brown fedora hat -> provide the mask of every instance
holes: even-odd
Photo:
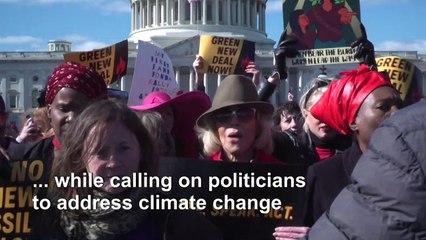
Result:
[[[205,127],[207,121],[215,112],[219,110],[227,107],[243,105],[246,106],[256,108],[256,110],[261,112],[265,114],[272,114],[274,110],[273,105],[267,102],[259,101],[257,92],[255,87],[250,79],[242,75],[230,75],[223,79],[218,88],[213,99],[212,107],[198,118],[196,123],[198,127]]]

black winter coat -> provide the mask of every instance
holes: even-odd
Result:
[[[355,166],[362,154],[357,142],[353,142],[350,148],[327,159],[316,163],[312,165],[308,168],[306,189],[307,197],[307,202],[305,218],[305,226],[312,226],[317,219],[330,207],[333,201],[343,188],[349,184],[350,184],[350,177]]]
[[[49,184],[54,155],[53,136],[36,142],[16,144],[13,148],[9,148],[9,153],[12,161],[27,161],[30,166],[32,161],[42,160],[43,164],[43,172],[41,178],[35,183],[40,184]],[[47,210],[34,210],[30,211],[30,220],[31,233],[29,239],[63,239],[63,233],[59,224],[60,213],[56,209],[55,207],[52,207]],[[48,188],[40,188],[37,193],[37,197],[40,199],[44,198],[48,198]],[[33,185],[33,182],[30,181],[25,184]],[[49,232],[45,230],[49,228]]]

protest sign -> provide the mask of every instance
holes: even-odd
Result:
[[[206,200],[206,208],[200,212],[216,225],[222,232],[224,239],[270,239],[275,227],[280,226],[301,226],[303,222],[305,187],[304,177],[306,172],[306,166],[298,165],[288,165],[216,162],[210,161],[197,161],[190,159],[178,159],[169,158],[160,160],[160,176],[171,176],[175,186],[170,193],[177,198],[196,198]],[[279,207],[273,208],[274,201],[279,201]],[[181,187],[186,185],[183,180],[187,180],[189,187],[185,188]],[[260,204],[256,207],[251,204]]]
[[[307,65],[319,65],[334,64],[351,63],[355,63],[359,61],[354,58],[355,50],[349,47],[344,47],[340,48],[334,48],[318,49],[300,50],[298,55],[293,58],[287,58],[286,61],[287,66],[291,67],[295,67]]]
[[[292,0],[288,0],[283,3],[285,28],[288,38],[297,39],[295,46],[302,53],[293,61],[287,61],[289,67],[303,65],[318,65],[348,63],[357,62],[354,58],[347,55],[352,54],[349,45],[361,36],[360,23],[360,7],[359,0],[346,0],[314,1]],[[315,49],[319,51],[311,51]]]
[[[85,52],[73,52],[64,54],[64,60],[67,62],[72,61],[88,67],[92,68],[98,72],[104,79],[107,85],[111,84],[119,79],[127,73],[128,53],[128,44],[127,39],[123,41],[118,43],[101,49],[96,49],[91,51]]]
[[[391,82],[395,87],[400,94],[402,100],[404,100],[406,97],[413,79],[415,67],[413,64],[406,60],[399,57],[393,56],[384,57],[376,58],[377,65],[379,71],[386,71],[389,78]]]
[[[102,199],[106,204],[104,208],[114,207],[127,210],[139,208],[143,210],[196,210],[207,218],[221,230],[225,239],[270,239],[272,232],[276,226],[297,226],[302,224],[304,200],[306,166],[293,165],[215,162],[190,159],[165,158],[160,160],[159,176],[151,176],[146,173],[140,172],[134,173],[130,176],[114,176],[109,179],[111,186],[129,188],[145,188],[149,194],[137,199],[118,198]],[[61,230],[59,225],[52,224],[60,218],[60,211],[76,209],[99,209],[94,195],[83,196],[75,195],[72,199],[48,197],[47,192],[56,189],[73,187],[91,189],[95,187],[99,188],[104,184],[104,180],[99,176],[95,176],[91,173],[73,173],[69,176],[50,176],[51,165],[48,161],[33,160],[29,161],[12,161],[9,171],[1,176],[0,194],[0,235],[2,240],[19,238],[24,239],[39,238],[46,235],[45,229],[49,228],[48,235]],[[158,190],[163,191],[160,195]],[[157,189],[152,191],[147,189]]]
[[[254,62],[255,54],[255,43],[247,40],[225,37],[202,35],[200,39],[199,55],[202,56],[205,62],[203,70],[204,73],[209,73],[226,75],[233,74],[244,74],[246,66],[251,62]]]
[[[128,105],[130,106],[142,104],[144,98],[150,93],[160,91],[168,93],[172,98],[176,96],[179,90],[179,86],[175,80],[175,76],[172,62],[168,55],[160,48],[148,42],[139,41],[138,47],[138,51],[135,63],[133,78],[129,96]]]
[[[40,220],[44,220],[43,217],[46,212],[36,212],[33,208],[33,196],[46,193],[49,180],[49,175],[47,170],[49,164],[45,164],[42,160],[23,160],[21,161],[14,161],[10,162],[10,168],[6,169],[3,169],[0,185],[0,239],[4,240],[9,239],[22,239],[31,238],[34,233],[34,226],[37,224],[42,224]],[[40,185],[43,189],[38,188]]]

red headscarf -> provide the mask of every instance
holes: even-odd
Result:
[[[53,74],[49,79],[47,84],[46,95],[46,103],[51,105],[57,93],[63,88],[71,88],[77,91],[82,93],[91,99],[98,98],[107,98],[107,89],[106,84],[104,80],[97,72],[92,69],[77,64],[75,63],[69,62],[59,66],[54,70]]]
[[[339,132],[340,133],[346,135],[353,134],[350,125],[354,122],[357,113],[362,104],[367,96],[376,89],[383,86],[387,86],[392,87],[390,81],[385,78],[381,74],[376,71],[370,70],[368,66],[364,65],[360,65],[357,69],[341,73],[344,77],[338,80],[332,82],[327,90],[313,106],[310,111],[313,116]]]

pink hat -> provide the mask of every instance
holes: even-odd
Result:
[[[153,92],[146,96],[143,101],[142,105],[140,105],[130,106],[130,108],[138,111],[151,110],[161,106],[167,103],[172,99],[168,94],[164,92],[159,91],[157,92]]]
[[[184,112],[187,114],[193,111],[197,116],[199,110],[203,109],[200,115],[210,108],[211,104],[210,98],[205,93],[200,91],[186,92],[179,95],[172,99],[166,92],[157,91],[149,94],[145,97],[141,105],[128,106],[128,107],[137,111],[154,110],[163,106],[167,105],[171,105],[173,109],[177,110],[177,112]]]
[[[170,105],[172,107],[174,114],[174,125],[172,131],[175,137],[177,156],[181,157],[196,158],[198,157],[198,141],[194,129],[197,118],[199,117],[211,107],[211,100],[204,92],[198,91],[191,92],[186,92],[179,95],[172,99],[166,92],[153,92],[144,98],[142,105],[132,106],[129,107],[137,111],[154,110],[162,106]]]

